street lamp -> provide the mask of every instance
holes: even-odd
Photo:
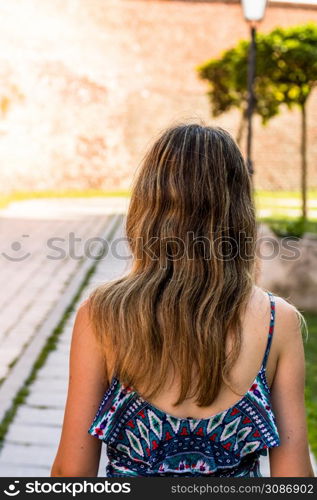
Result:
[[[257,25],[264,17],[267,0],[241,0],[244,16],[250,27],[251,40],[249,49],[248,60],[248,78],[247,85],[248,91],[247,114],[248,127],[247,144],[247,164],[250,174],[254,173],[252,157],[252,121],[255,104],[254,82],[255,78],[256,60],[256,29]]]

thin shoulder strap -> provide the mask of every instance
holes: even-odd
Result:
[[[262,367],[265,368],[266,366],[269,353],[273,337],[275,321],[275,303],[274,296],[271,292],[267,292],[269,297],[270,303],[270,321],[268,335],[267,343],[265,352],[262,364]]]

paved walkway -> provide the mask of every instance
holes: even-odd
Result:
[[[68,374],[68,362],[70,342],[76,309],[69,318],[59,339],[57,349],[50,353],[45,364],[38,372],[25,403],[19,407],[18,411],[8,431],[0,457],[0,476],[21,477],[27,477],[36,476],[41,477],[50,475],[50,468],[56,453],[60,435],[67,392]],[[115,258],[110,252],[106,258],[100,261],[94,274],[88,286],[83,292],[76,307],[86,298],[95,285],[114,278],[125,272],[130,262],[129,255],[125,243],[117,245],[117,252],[123,259]],[[104,449],[101,461],[100,474],[102,475],[105,464]],[[113,238],[121,238],[122,234],[122,226],[119,227]]]
[[[0,253],[0,289],[3,290],[0,305],[0,381],[7,377],[13,364],[19,359],[27,345],[37,332],[40,326],[65,290],[73,276],[78,273],[83,264],[92,254],[89,245],[90,238],[102,236],[111,216],[125,211],[128,200],[120,198],[89,198],[85,199],[60,199],[30,200],[13,203],[6,209],[0,211],[0,233],[2,237]]]

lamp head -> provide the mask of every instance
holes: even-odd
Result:
[[[260,21],[263,19],[267,3],[267,0],[241,0],[243,11],[244,16],[247,21],[251,22],[255,22]]]

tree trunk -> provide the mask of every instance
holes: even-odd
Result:
[[[301,185],[302,207],[302,216],[305,221],[307,218],[307,127],[306,106],[305,102],[301,104],[301,165]]]
[[[246,113],[244,109],[241,113],[241,115],[237,133],[236,140],[237,143],[240,148],[241,146],[242,140],[246,126]]]

